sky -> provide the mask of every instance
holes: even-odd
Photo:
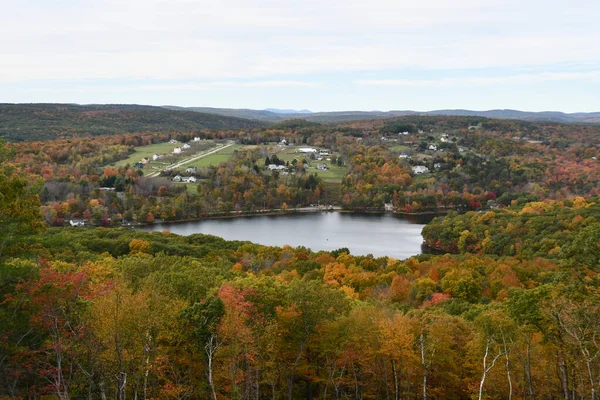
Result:
[[[262,109],[267,108],[308,109],[314,111],[355,110],[401,110],[468,109],[481,110],[507,108],[531,111],[600,112],[600,0],[225,0],[215,1],[193,0],[0,0],[0,102],[11,103],[40,102],[94,104],[104,103],[195,106]]]

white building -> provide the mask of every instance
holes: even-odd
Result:
[[[192,177],[187,177],[181,178],[181,181],[185,183],[196,183],[197,179],[195,177],[191,176]]]
[[[172,139],[168,142],[171,144],[177,144],[178,142],[177,140],[173,139]]]
[[[152,156],[152,160],[155,161],[161,158],[161,155],[157,154],[155,154]]]
[[[181,182],[182,178],[180,175],[176,175],[173,179],[172,177],[172,181],[177,182]]]
[[[194,137],[193,141],[194,139],[194,143],[195,142],[202,140],[198,137]]]
[[[433,144],[432,144],[430,145],[429,145],[428,149],[433,151],[437,151],[437,145]]]
[[[189,149],[191,146],[190,145],[186,143],[187,144],[185,144],[181,147],[184,149]]]
[[[317,153],[317,149],[311,148],[301,147],[303,148],[299,148],[298,151],[300,153],[308,154],[313,153]]]
[[[426,167],[421,165],[412,167],[413,174],[419,174],[428,173],[429,171],[430,170]]]
[[[284,165],[269,164],[267,167],[270,170],[285,170],[288,168]]]
[[[181,154],[182,149],[180,148],[176,148],[173,150],[173,154]]]

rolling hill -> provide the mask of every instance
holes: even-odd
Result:
[[[0,104],[0,136],[10,141],[48,140],[59,137],[83,135],[108,135],[121,133],[144,132],[190,131],[206,129],[218,129],[222,130],[254,128],[264,126],[264,122],[236,117],[182,110],[176,111],[160,107],[136,105],[86,105],[64,104]]]
[[[588,123],[595,124],[600,123],[600,112],[590,113],[535,112],[530,112],[506,109],[480,111],[457,109],[437,110],[422,112],[409,110],[375,111],[349,111],[319,112],[313,113],[303,110],[297,113],[286,113],[281,110],[270,109],[264,110],[193,107],[171,107],[169,109],[193,111],[218,114],[220,115],[253,119],[268,122],[278,122],[293,119],[304,119],[308,121],[324,123],[331,123],[358,120],[391,118],[401,116],[415,115],[422,116],[470,116],[503,119],[516,119],[528,121],[546,121],[568,123]]]

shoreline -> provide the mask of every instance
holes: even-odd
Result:
[[[132,223],[119,225],[125,227],[131,227],[135,228],[155,225],[160,224],[176,224],[190,222],[196,222],[204,220],[225,219],[229,219],[247,217],[273,216],[284,215],[289,215],[307,213],[334,212],[349,214],[367,215],[382,214],[389,214],[393,216],[410,216],[414,217],[427,216],[439,216],[444,215],[452,210],[428,211],[412,213],[402,212],[393,212],[382,210],[374,210],[362,211],[343,209],[341,207],[329,208],[320,208],[306,207],[303,208],[283,210],[279,209],[260,211],[245,212],[243,211],[227,213],[216,213],[201,217],[175,220],[161,220],[150,223]]]

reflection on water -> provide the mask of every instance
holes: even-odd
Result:
[[[175,234],[184,235],[199,233],[215,235],[230,240],[245,240],[265,245],[278,246],[286,245],[307,247],[314,251],[324,250],[329,251],[347,247],[355,255],[391,256],[400,260],[423,252],[421,230],[434,216],[400,216],[388,214],[356,214],[332,212],[334,213],[312,213],[213,219],[171,224],[157,224],[142,228],[148,231],[157,231],[168,230]]]

